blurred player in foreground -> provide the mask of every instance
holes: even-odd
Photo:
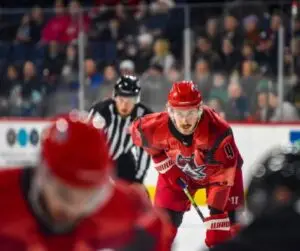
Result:
[[[112,182],[110,178],[112,167],[110,160],[105,136],[96,124],[86,122],[88,118],[78,112],[56,120],[45,133],[41,143],[40,163],[37,167],[12,170],[4,170],[0,172],[0,198],[2,202],[0,209],[0,251],[94,251],[107,248],[115,250],[130,251],[150,250],[170,251],[164,235],[168,235],[168,226],[164,217],[153,209],[144,191],[131,187],[124,183]]]
[[[195,87],[194,83],[187,81],[174,83],[168,97],[167,112],[163,112],[145,116],[135,121],[131,129],[133,141],[136,145],[144,148],[152,157],[159,175],[156,189],[155,206],[166,210],[170,216],[175,227],[172,238],[176,235],[177,229],[182,223],[184,212],[190,209],[191,204],[182,190],[182,183],[188,186],[190,192],[193,196],[198,188],[206,188],[207,202],[211,215],[204,220],[207,227],[205,243],[210,247],[220,243],[231,237],[238,227],[235,223],[234,215],[236,209],[244,204],[242,173],[241,168],[243,162],[234,140],[231,127],[212,110],[202,104],[201,94]]]
[[[274,148],[258,162],[257,168],[250,184],[247,196],[247,206],[249,211],[251,223],[246,227],[233,239],[221,245],[209,250],[214,251],[298,251],[300,246],[299,229],[300,231],[300,152],[298,147],[291,146],[286,148],[278,147]]]

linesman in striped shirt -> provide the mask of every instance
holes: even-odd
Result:
[[[135,146],[132,141],[129,132],[129,127],[133,120],[146,114],[152,113],[151,110],[139,102],[141,89],[138,77],[127,75],[123,75],[116,83],[114,89],[113,98],[98,102],[92,106],[88,115],[102,124],[108,138],[110,149],[110,153],[112,157],[116,162],[117,170],[117,176],[122,179],[129,181],[131,183],[135,182],[139,183],[143,183],[144,178],[150,165],[151,157],[141,148]]]

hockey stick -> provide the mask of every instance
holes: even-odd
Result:
[[[188,187],[186,183],[181,179],[179,179],[178,182],[179,184],[182,188],[187,197],[196,211],[197,213],[200,217],[203,223],[205,218],[203,214],[197,205],[195,201],[188,190]]]

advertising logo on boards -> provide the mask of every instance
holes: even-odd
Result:
[[[300,131],[298,130],[291,130],[289,134],[289,139],[291,143],[296,143],[294,142],[300,141]]]
[[[34,128],[27,130],[29,129],[21,128],[17,129],[9,128],[7,131],[6,135],[6,139],[8,146],[12,147],[17,145],[21,147],[25,147],[29,145],[29,144],[32,146],[37,146],[39,142],[40,138],[40,136],[38,130]]]
[[[20,166],[30,165],[34,165],[38,161],[40,148],[40,143],[44,130],[48,127],[49,123],[48,121],[21,121],[17,120],[15,121],[12,120],[0,122],[0,146],[1,144],[0,153],[0,169],[5,168],[12,168]]]

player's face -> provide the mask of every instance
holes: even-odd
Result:
[[[184,135],[188,135],[192,134],[199,119],[199,108],[194,108],[192,109],[172,109],[173,120],[178,131]]]
[[[120,115],[125,117],[129,115],[130,115],[134,108],[136,103],[137,103],[137,98],[135,97],[127,97],[117,96],[115,99],[116,105],[118,112]]]
[[[78,189],[67,185],[54,178],[52,178],[47,180],[44,184],[43,189],[43,196],[45,203],[46,209],[50,216],[52,223],[58,225],[72,225],[78,220],[89,212],[93,206],[95,198],[98,194],[98,190],[92,189]],[[95,203],[94,207],[96,207]]]

